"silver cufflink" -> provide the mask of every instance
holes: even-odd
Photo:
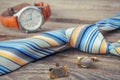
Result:
[[[77,57],[77,63],[78,67],[85,68],[91,68],[95,66],[95,61],[99,60],[98,59],[97,57]]]
[[[52,68],[49,69],[50,77],[51,79],[63,77],[67,77],[69,74],[68,70],[68,66],[59,66],[58,62],[56,65],[56,67]]]

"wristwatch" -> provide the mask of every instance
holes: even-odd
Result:
[[[3,26],[11,28],[23,30],[27,32],[32,32],[37,30],[41,28],[42,24],[48,19],[51,13],[50,7],[49,4],[48,4],[44,2],[40,2],[36,3],[33,5],[31,5],[27,3],[25,3],[19,4],[11,8],[9,8],[4,12],[0,15],[0,21]]]

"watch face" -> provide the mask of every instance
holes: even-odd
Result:
[[[38,29],[38,27],[39,29],[42,24],[43,20],[43,16],[40,10],[36,8],[29,7],[29,8],[24,9],[21,13],[19,17],[19,22],[21,27],[27,31],[33,31]]]

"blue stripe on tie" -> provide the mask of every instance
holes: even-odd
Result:
[[[4,66],[0,65],[0,70],[1,70],[5,72],[11,72],[11,70],[10,70]]]
[[[66,43],[68,42],[67,39],[62,36],[58,34],[47,32],[43,34],[47,34],[56,38],[65,44]]]
[[[50,49],[41,49],[43,48],[39,49],[41,53],[43,53],[47,55],[49,55],[54,53],[56,52],[51,50],[50,52]]]
[[[0,75],[2,75],[6,73],[7,72],[5,72],[2,70],[0,70]]]
[[[51,31],[53,32],[44,32],[50,34],[57,37],[58,38],[61,38],[59,39],[63,40],[63,42],[68,42],[65,34],[65,30],[64,32],[55,31]],[[59,36],[59,37],[58,37],[58,36]]]
[[[9,45],[16,44],[27,43],[27,42],[35,44],[39,47],[42,47],[40,45],[35,43],[34,41],[30,41],[29,39],[20,39],[22,40],[18,40],[8,41],[4,41],[1,43],[0,44],[0,45],[4,44],[2,45],[7,44],[11,44]],[[51,46],[51,44],[50,44],[46,41],[38,38],[30,38],[33,39],[38,39],[38,41],[41,40],[50,45]]]
[[[90,48],[89,44],[91,43],[91,39],[93,38],[95,33],[96,33],[96,29],[94,29],[94,30],[89,37],[88,42],[87,40],[85,51],[88,52],[89,52],[89,48]]]
[[[102,20],[98,22],[96,22],[96,26],[97,24],[99,28],[99,25],[101,25],[101,27],[107,27],[107,26],[115,28],[120,28],[120,23],[119,19],[117,19],[113,17],[114,18],[110,18]]]
[[[37,48],[41,47],[39,46],[35,43],[31,41],[24,41],[26,42],[22,42],[24,43],[32,46],[36,48]]]
[[[109,50],[110,44],[110,42],[107,42],[107,49],[106,54],[110,54]],[[99,51],[100,53],[100,49],[99,47]],[[103,40],[102,39],[102,41],[103,41]]]
[[[53,53],[53,51],[51,50],[44,50],[36,45],[37,46],[27,43],[23,44],[25,45],[34,51],[43,53],[44,55],[48,54],[46,55]]]
[[[33,37],[32,39],[36,39],[41,40],[45,42],[51,46],[51,44],[43,39]]]
[[[40,36],[43,36],[49,38],[60,44],[61,45],[66,43],[62,41],[56,37],[51,35],[52,34],[45,33]]]
[[[40,47],[43,46],[38,43],[41,43],[41,41],[48,44],[50,46],[51,46],[47,41],[37,38],[30,38],[32,39],[28,39],[25,41],[29,41],[33,42]]]
[[[81,43],[85,33],[88,32],[86,31],[92,27],[94,26],[91,25],[87,27],[86,27],[81,35],[82,35],[79,41],[77,42],[79,42],[78,45],[79,50],[83,51],[82,50],[82,44]]]
[[[112,18],[108,20],[110,22],[108,23],[114,25],[119,26],[120,24],[120,19],[114,18]]]
[[[25,45],[26,44],[30,46],[29,48],[32,47],[35,49],[39,50],[40,48],[40,50],[45,52],[48,53],[54,53],[54,51],[49,49],[44,50],[46,49],[42,50],[43,49],[39,47],[41,46],[39,46],[35,43],[34,43],[31,41],[15,41],[14,44],[18,44],[23,45],[21,44]],[[14,43],[10,43],[8,42],[10,45]],[[1,43],[1,45],[2,45],[2,44]],[[4,44],[3,43],[3,45],[4,45]]]
[[[26,50],[26,49],[21,48],[23,47],[20,48],[16,46],[15,47],[13,46],[14,47],[2,46],[0,44],[0,48],[7,48],[14,49],[30,57],[33,59],[39,59],[39,56],[38,56],[27,51]]]
[[[55,51],[51,49],[47,48],[46,49],[44,48],[45,49],[39,48],[42,50],[47,52],[54,53]]]
[[[83,36],[85,31],[88,27],[84,27],[86,28],[82,28],[84,29],[80,32],[79,32],[75,46],[75,48],[79,48],[77,49],[81,50],[80,47],[81,40]],[[77,35],[77,34],[76,33],[76,35]],[[78,39],[78,37],[79,37],[79,38]]]
[[[92,41],[96,33],[97,32],[98,32],[96,28],[95,30],[91,35],[88,41],[87,47],[86,48],[86,52],[90,53],[89,52],[89,48],[93,47],[91,45],[89,45],[95,43]]]
[[[112,24],[103,24],[105,25],[101,26],[106,28],[107,27],[118,28],[120,27],[117,25],[115,25],[111,23]]]
[[[41,47],[39,45],[31,41],[23,41],[18,44],[22,43],[20,44],[26,44],[34,48],[39,49]]]
[[[40,49],[39,48],[35,48],[36,47],[30,46],[30,45],[26,45],[28,48],[31,49],[32,51],[34,51],[40,54],[42,53],[43,55],[47,55],[43,53],[42,51],[40,51]],[[35,54],[36,56],[37,54]],[[25,45],[25,44],[24,44]],[[31,52],[31,51],[30,51]],[[41,53],[40,53],[41,52]],[[33,53],[34,54],[34,53]],[[50,54],[50,53],[49,54]],[[39,55],[38,55],[39,56]],[[42,56],[41,57],[42,57]]]
[[[92,36],[88,34],[92,34],[95,30],[95,28],[93,31],[93,28],[88,28],[90,29],[87,29],[82,39],[81,44],[81,48],[84,52],[86,48],[85,46],[85,49],[83,49],[84,47],[83,48],[84,44],[86,47],[88,41],[85,40],[91,37]],[[86,41],[86,45],[85,44]],[[89,36],[88,37],[88,35],[89,35]]]
[[[85,43],[86,44],[82,44],[85,45],[85,48],[82,50],[86,51],[86,47],[88,47],[88,42],[91,37],[91,35],[92,35],[95,30],[96,32],[96,29],[91,30],[89,33],[88,31],[89,36],[88,35],[85,35],[89,37],[86,38],[87,39]]]
[[[1,50],[5,50],[9,52],[11,52],[15,55],[20,57],[27,61],[32,61],[34,60],[30,57],[20,52],[15,49],[5,48],[0,48]]]
[[[93,52],[92,51],[93,45],[95,40],[99,33],[97,30],[93,37],[89,46],[89,53]]]
[[[32,42],[28,42],[30,41],[26,42],[28,41],[22,41],[17,43],[16,41],[15,43],[22,45],[24,45],[29,48],[33,50],[34,51],[38,52],[40,55],[41,53],[45,55],[53,54],[55,52],[53,50],[49,50],[48,48],[48,50],[44,50],[40,49],[40,47]],[[36,54],[35,55],[39,56],[40,59],[40,56]],[[11,42],[10,44],[12,44]],[[41,55],[41,57],[42,57],[42,56]]]
[[[15,45],[16,44],[17,45],[17,44],[23,44],[23,43],[26,43],[26,44],[31,44],[32,46],[37,46],[38,48],[39,46],[35,43],[31,41],[28,41],[28,40],[23,40],[23,41],[16,41],[12,43],[12,42],[8,42],[8,44],[12,45],[12,44]],[[4,43],[3,43],[4,44]],[[14,44],[13,43],[14,43]],[[2,45],[2,44],[1,45]]]

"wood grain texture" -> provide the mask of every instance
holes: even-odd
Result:
[[[64,52],[58,53],[55,55],[50,56],[36,62],[28,64],[25,66],[9,74],[2,76],[0,76],[0,80],[51,80],[49,77],[48,70],[49,68],[54,67],[55,63],[59,63],[62,65],[68,65],[69,67],[69,73],[70,73],[69,77],[56,79],[54,80],[120,80],[120,57],[115,56],[111,55],[93,55],[81,52],[80,52],[77,50],[73,49],[69,49]],[[39,1],[43,1],[47,2],[51,5],[52,13],[51,17],[50,18],[42,27],[43,27],[40,31],[36,33],[26,34],[20,31],[11,29],[4,28],[1,24],[0,27],[0,40],[16,39],[23,38],[38,34],[41,32],[55,29],[60,29],[64,28],[75,27],[79,25],[93,23],[104,18],[110,17],[119,12],[120,12],[120,0],[11,0],[0,0],[0,13],[9,7],[10,7],[19,3],[24,2],[34,3]],[[79,56],[87,56],[98,57],[99,61],[95,63],[95,68],[93,69],[78,68],[77,64],[77,57]],[[120,29],[104,33],[105,37],[107,40],[113,42],[118,40],[119,38],[120,40]]]

